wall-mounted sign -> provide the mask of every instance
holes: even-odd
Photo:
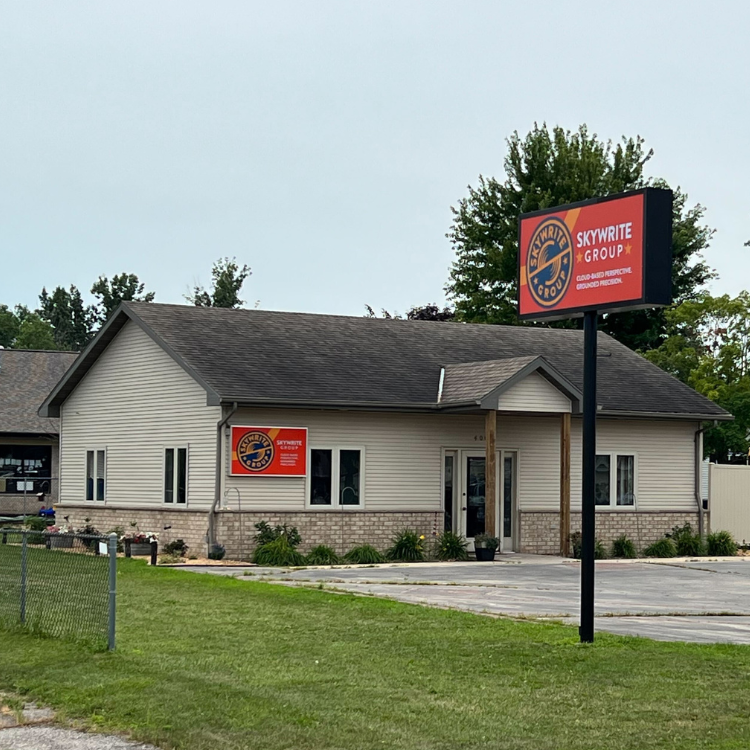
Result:
[[[637,191],[544,210],[522,215],[519,222],[519,318],[524,319],[559,319],[577,316],[588,310],[607,312],[647,308],[669,304],[671,300],[671,267],[672,192],[668,190],[648,188]]]
[[[231,476],[307,476],[307,428],[231,426]]]

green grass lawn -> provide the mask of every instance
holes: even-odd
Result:
[[[165,748],[228,750],[233,748],[366,750],[371,748],[434,749],[491,747],[536,750],[643,748],[747,748],[750,744],[750,650],[745,647],[671,644],[599,634],[595,646],[579,646],[574,627],[506,620],[315,590],[299,589],[149,567],[142,562],[122,560],[119,575],[118,650],[113,653],[88,651],[71,643],[10,632],[0,637],[0,689],[12,690],[54,706],[65,719],[80,719],[95,728],[125,732]]]

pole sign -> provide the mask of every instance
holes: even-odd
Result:
[[[231,476],[307,476],[307,428],[231,426]]]
[[[646,187],[640,190],[524,214],[519,219],[519,318],[529,320],[553,320],[581,316],[585,311],[612,312],[668,305],[671,301],[671,264],[672,191]]]
[[[661,307],[671,302],[671,273],[672,193],[668,190],[648,188],[640,190],[525,214],[519,218],[519,318],[526,320],[551,320],[584,316],[581,500],[582,531],[580,620],[579,634],[581,642],[593,642],[594,638],[596,478],[597,344],[598,313]]]

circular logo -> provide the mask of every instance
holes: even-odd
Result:
[[[273,442],[266,433],[255,431],[251,431],[243,435],[240,440],[237,447],[237,457],[240,462],[247,470],[256,472],[264,469],[272,462],[275,451]]]
[[[526,271],[528,288],[535,302],[541,306],[551,308],[559,303],[568,289],[572,275],[573,257],[573,246],[571,234],[566,224],[556,216],[542,221],[536,229],[529,244],[526,261]]]

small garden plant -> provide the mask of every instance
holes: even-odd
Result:
[[[437,560],[448,561],[457,560],[464,561],[469,559],[467,548],[468,544],[464,537],[451,531],[447,530],[437,536],[434,553]]]
[[[690,523],[687,523],[683,526],[676,526],[668,533],[665,536],[672,539],[675,544],[678,556],[698,556],[704,554],[704,546],[699,534],[694,533]]]
[[[340,562],[339,557],[331,547],[324,545],[318,545],[309,552],[306,558],[307,564],[312,565],[335,565]]]
[[[224,558],[226,551],[224,546],[219,544],[213,544],[208,554],[208,558],[212,560],[221,560]]]
[[[404,529],[393,539],[392,546],[386,551],[386,556],[389,560],[405,562],[421,562],[425,560],[424,545],[424,535],[420,535],[415,531],[408,529]]]
[[[365,544],[354,547],[345,554],[344,561],[353,564],[376,564],[385,562],[384,556],[376,549],[373,546]]]
[[[670,537],[666,537],[659,539],[644,549],[644,554],[649,557],[664,558],[669,558],[677,556],[677,548],[675,542]]]
[[[255,550],[253,556],[253,562],[259,565],[264,566],[299,567],[305,565],[307,561],[303,555],[290,543],[289,538],[285,535],[280,535],[275,539],[259,546]]]
[[[496,537],[482,532],[474,537],[474,544],[475,548],[493,550],[497,550],[500,544],[500,540]]]
[[[633,559],[637,557],[637,552],[634,543],[624,534],[622,534],[613,541],[612,548],[612,558],[618,558]]]
[[[582,553],[582,536],[581,532],[575,532],[568,537],[572,548],[572,554],[575,559],[581,559]],[[595,559],[607,559],[607,553],[603,544],[599,539],[595,539],[594,555]]]
[[[731,534],[726,531],[718,531],[708,534],[706,547],[709,555],[722,556],[733,556],[737,554],[738,546]]]
[[[181,539],[176,539],[164,545],[163,550],[164,554],[180,557],[186,557],[189,546]]]

